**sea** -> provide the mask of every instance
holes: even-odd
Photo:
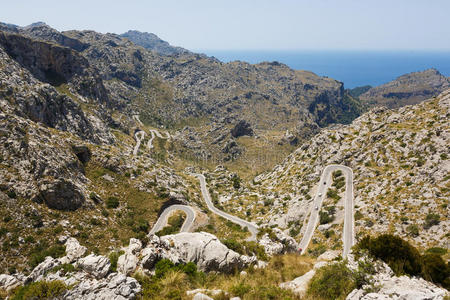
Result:
[[[307,50],[295,51],[287,51],[223,50],[199,50],[195,52],[204,53],[209,56],[213,56],[221,61],[226,62],[239,60],[254,64],[266,61],[276,61],[283,63],[296,70],[306,70],[314,72],[318,75],[331,77],[344,83],[345,88],[352,88],[366,85],[377,86],[389,82],[406,73],[421,71],[431,68],[435,68],[445,76],[450,76],[450,51],[337,51],[326,51],[322,50],[318,51]]]

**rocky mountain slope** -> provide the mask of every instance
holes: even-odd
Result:
[[[184,156],[196,159],[213,158],[218,162],[231,161],[245,153],[248,159],[254,159],[255,149],[231,133],[232,129],[242,121],[247,122],[258,136],[275,148],[279,143],[294,144],[313,135],[322,127],[332,123],[348,123],[362,112],[361,103],[346,92],[341,82],[305,71],[295,71],[277,62],[253,65],[242,62],[223,63],[207,56],[183,51],[167,56],[156,51],[150,51],[132,42],[133,38],[110,34],[102,34],[91,31],[73,31],[59,32],[43,23],[37,23],[24,27],[1,24],[3,47],[7,54],[32,73],[38,80],[48,83],[67,96],[72,97],[96,113],[106,126],[126,130],[138,124],[132,120],[135,115],[146,125],[168,128],[179,131],[177,147]],[[144,44],[149,35],[135,33],[130,35],[142,37],[136,43]],[[288,152],[288,147],[284,147],[283,153]]]
[[[430,98],[436,96],[450,87],[450,78],[448,78],[439,73],[436,69],[429,69],[424,71],[411,73],[403,75],[392,81],[380,86],[374,87],[359,96],[363,103],[372,106],[382,105],[391,108],[397,108],[406,105],[416,104],[422,101]]]
[[[305,225],[319,178],[323,168],[330,164],[342,164],[352,168],[354,173],[355,213],[357,239],[369,233],[388,232],[401,236],[426,249],[435,246],[446,248],[450,223],[448,206],[449,192],[448,186],[450,178],[449,127],[450,89],[437,97],[414,106],[409,106],[396,110],[377,108],[364,114],[349,125],[326,129],[298,149],[272,171],[260,175],[254,179],[252,185],[236,191],[232,187],[223,190],[221,203],[231,213],[249,217],[260,224],[273,225],[288,229],[293,236],[297,236]],[[327,194],[323,211],[328,217],[323,219],[314,239],[313,248],[334,247],[340,248],[343,216],[343,185],[335,184],[335,189]]]
[[[342,226],[342,187],[337,181],[320,214],[327,217],[314,236],[308,256],[299,256],[296,239],[301,235],[320,172],[326,164],[337,163],[351,167],[355,173],[356,219],[357,238],[368,232],[390,232],[404,237],[424,249],[434,246],[445,248],[443,241],[448,240],[449,118],[450,92],[445,92],[438,97],[397,111],[379,108],[360,116],[362,105],[344,89],[343,83],[305,71],[296,71],[276,62],[253,65],[242,62],[222,63],[213,58],[180,50],[169,54],[160,42],[151,51],[143,47],[155,37],[137,32],[130,37],[86,31],[58,32],[42,22],[23,27],[0,23],[0,216],[0,245],[0,298],[13,294],[26,296],[39,291],[56,292],[52,296],[74,299],[133,299],[184,298],[202,292],[227,299],[233,296],[256,299],[299,298],[294,292],[281,288],[279,284],[306,274],[312,269],[315,258],[326,250],[342,248],[339,236]],[[147,233],[165,207],[174,204],[191,205],[195,218],[192,232],[157,236]],[[246,241],[250,234],[247,230],[210,212],[202,197],[195,173],[204,173],[215,206],[241,218],[254,221],[260,228],[256,241]],[[285,158],[282,163],[248,183],[238,175],[256,173]],[[239,174],[219,165],[224,162],[238,169]],[[422,284],[441,295],[442,290]],[[205,275],[210,271],[230,274]],[[286,155],[297,146],[297,150],[285,159]]]

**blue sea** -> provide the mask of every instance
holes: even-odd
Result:
[[[251,63],[257,63],[265,61],[277,61],[285,64],[294,69],[311,71],[321,76],[327,76],[343,82],[346,88],[353,88],[359,86],[368,85],[377,86],[395,79],[399,76],[407,73],[425,70],[433,67],[446,76],[450,76],[450,52],[440,51],[431,52],[421,51],[233,51],[201,50],[201,52],[214,57],[224,62],[228,62],[237,60],[244,61]]]

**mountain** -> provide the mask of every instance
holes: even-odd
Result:
[[[349,125],[343,125],[323,130],[291,154],[271,171],[257,176],[245,190],[236,192],[230,186],[228,195],[222,191],[223,198],[234,199],[223,206],[231,213],[242,216],[246,213],[257,223],[272,225],[289,230],[296,236],[304,230],[308,214],[312,207],[316,188],[323,168],[328,165],[337,164],[350,167],[353,171],[354,178],[356,238],[360,240],[365,234],[384,233],[388,232],[402,237],[424,248],[431,247],[446,247],[450,225],[448,214],[447,200],[450,196],[448,188],[450,166],[449,137],[450,89],[437,96],[415,105],[392,110],[381,107],[373,109],[357,118]],[[315,247],[336,247],[340,244],[344,208],[342,187],[338,187],[335,193],[328,193],[323,207],[328,208],[333,207],[333,220],[323,223],[315,235],[316,243]],[[438,221],[431,226],[426,225],[430,215],[438,214]],[[249,201],[249,195],[258,195],[258,202]],[[325,236],[329,230],[334,230],[334,237]],[[242,208],[237,208],[236,203],[244,203]]]
[[[128,39],[135,44],[143,47],[146,49],[151,50],[163,55],[170,55],[185,54],[190,52],[184,48],[171,46],[169,43],[161,39],[156,35],[152,33],[136,31],[137,30],[129,30],[128,32],[121,34],[121,36]]]
[[[206,158],[222,162],[233,161],[242,154],[252,157],[254,149],[248,149],[248,143],[231,135],[231,129],[243,120],[249,123],[257,132],[256,136],[261,136],[279,151],[287,152],[290,146],[277,147],[279,143],[285,144],[284,136],[287,129],[292,137],[287,144],[307,138],[328,124],[343,122],[348,123],[362,112],[361,103],[346,92],[342,83],[332,79],[318,76],[311,72],[293,70],[285,65],[276,62],[253,65],[242,62],[223,63],[207,56],[184,51],[180,51],[177,55],[167,56],[154,51],[149,51],[121,36],[114,34],[102,34],[91,31],[73,31],[59,32],[44,23],[38,23],[25,27],[1,26],[11,39],[18,34],[23,40],[30,39],[30,43],[39,42],[49,48],[66,47],[74,51],[63,50],[83,60],[96,75],[84,77],[85,81],[95,79],[97,87],[88,88],[90,92],[101,92],[103,86],[102,96],[93,98],[102,100],[101,106],[111,111],[102,115],[108,126],[127,128],[133,120],[133,116],[138,115],[144,124],[178,130],[193,124],[180,133],[178,145],[184,155],[200,159]],[[73,90],[77,90],[71,81],[51,82],[56,79],[43,78],[39,78],[57,87],[66,86]],[[17,44],[17,48],[8,45],[9,52],[19,55],[24,49]],[[35,70],[35,72],[59,74],[53,67],[46,66],[47,70]],[[142,40],[153,36],[131,32],[132,36],[142,36]],[[205,132],[206,124],[211,124],[212,133]],[[230,145],[237,145],[230,155]],[[10,41],[4,39],[5,46]],[[66,65],[70,66],[71,62],[65,61]],[[268,164],[261,164],[262,169]]]
[[[411,73],[401,76],[394,80],[383,85],[372,88],[359,96],[362,102],[370,106],[382,105],[391,108],[400,107],[406,105],[416,104],[431,97],[436,96],[450,87],[450,78],[448,78],[439,73],[436,69],[429,69],[424,71]]]
[[[424,299],[442,299],[446,293],[448,258],[445,242],[448,238],[449,123],[450,90],[418,104],[397,109],[377,107],[363,114],[367,105],[356,97],[364,89],[346,91],[342,82],[306,71],[297,71],[277,62],[265,62],[254,65],[239,61],[223,63],[213,58],[169,46],[149,34],[130,33],[137,41],[115,34],[73,30],[60,32],[41,22],[23,27],[0,23],[0,223],[0,298],[123,299],[164,299],[203,298],[205,294],[226,299],[234,297],[245,299],[298,299],[308,289],[309,297],[315,298],[332,285],[337,292],[346,284],[341,299],[351,292],[352,299],[364,299],[368,291],[376,291],[376,299],[387,296],[395,285],[395,293],[407,298],[422,294]],[[323,207],[314,206],[312,200],[324,185],[318,181],[321,173],[328,164],[340,164],[350,168],[354,174],[355,228],[358,246],[346,255],[341,239],[344,213],[343,194],[344,174],[333,173]],[[403,253],[389,247],[399,244],[413,262],[369,255],[362,250],[378,244],[362,236],[376,233],[395,233],[394,243],[386,243],[379,249],[404,258]],[[308,250],[299,242],[305,231],[310,209],[318,214],[321,225],[314,231]],[[404,265],[416,267],[417,260],[420,264],[413,275],[425,278],[400,277]],[[335,282],[322,282],[329,277]]]

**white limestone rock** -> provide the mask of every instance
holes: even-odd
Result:
[[[66,240],[65,244],[66,248],[66,256],[69,262],[72,262],[82,257],[86,252],[87,248],[83,246],[82,247],[76,239],[72,237],[71,237]]]
[[[1,288],[8,292],[13,289],[22,284],[21,283],[15,276],[4,274],[0,274],[0,288]]]
[[[91,254],[79,260],[78,261],[77,265],[87,272],[99,279],[105,277],[109,271],[111,265],[109,259],[105,257],[100,255]]]

